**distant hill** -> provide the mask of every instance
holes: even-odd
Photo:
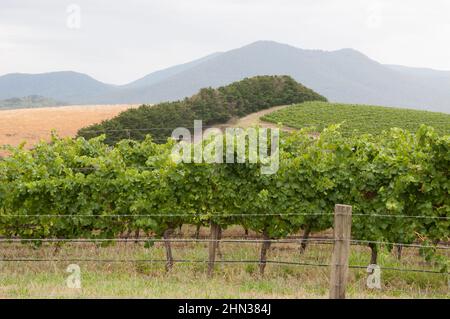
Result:
[[[168,102],[150,106],[144,105],[138,108],[125,111],[114,118],[79,130],[78,135],[86,138],[90,138],[106,133],[106,143],[113,144],[120,140],[128,138],[139,140],[143,139],[148,134],[152,135],[155,142],[165,142],[175,128],[179,127],[192,128],[195,120],[202,120],[204,126],[225,123],[233,118],[242,116],[278,105],[286,105],[308,101],[327,101],[325,98],[287,76],[259,76],[248,78],[216,89],[210,88],[203,88],[196,94],[186,99],[174,102]]]
[[[26,97],[18,98],[13,98],[2,100],[0,100],[0,110],[3,109],[27,108],[45,107],[62,106],[68,104],[65,102],[57,101],[51,98],[47,98],[42,96],[36,95],[31,95]]]
[[[138,88],[147,87],[157,83],[168,79],[171,77],[188,70],[200,64],[218,56],[223,53],[214,53],[199,59],[186,63],[167,68],[162,70],[151,73],[137,80],[123,86],[123,88]]]
[[[37,94],[79,104],[140,103],[158,103],[164,101],[174,101],[191,95],[204,87],[219,87],[249,77],[260,75],[288,75],[334,102],[382,105],[404,107],[445,112],[450,112],[450,72],[380,64],[361,53],[352,49],[345,49],[334,51],[306,50],[287,45],[269,41],[259,41],[243,47],[222,53],[217,53],[191,62],[155,72],[129,84],[121,86],[113,86],[99,82],[85,75],[65,72],[58,80],[51,80],[56,74],[30,75],[22,75],[21,79],[11,79],[12,74],[0,77],[0,98]],[[38,81],[30,86],[28,82],[39,77]]]
[[[401,72],[404,74],[408,75],[424,77],[433,78],[444,80],[449,80],[450,78],[450,71],[444,71],[427,68],[408,67],[397,65],[384,65],[396,71]]]
[[[121,103],[127,101],[138,102],[147,101],[156,102],[176,99],[192,94],[201,87],[225,85],[243,78],[258,75],[268,75],[285,74],[290,76],[331,100],[337,102],[384,105],[389,106],[410,107],[420,109],[450,112],[450,76],[445,76],[445,72],[426,74],[405,67],[401,70],[388,66],[383,65],[352,49],[345,49],[331,52],[315,50],[305,50],[282,44],[264,41],[256,43],[218,55],[191,68],[150,86],[122,92],[121,96],[116,96]],[[106,95],[104,102],[111,102]]]
[[[43,96],[57,100],[73,104],[88,104],[93,101],[95,96],[114,90],[115,86],[109,85],[98,81],[87,75],[70,71],[57,72],[40,74],[24,74],[18,73],[5,75],[0,77],[0,99],[7,99],[35,95]]]

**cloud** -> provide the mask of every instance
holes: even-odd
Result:
[[[12,72],[41,72],[71,69],[89,74],[103,81],[115,83],[125,83],[157,69],[188,61],[216,51],[224,51],[261,39],[280,41],[299,47],[331,50],[346,47],[354,48],[381,62],[450,69],[450,45],[447,40],[450,36],[448,24],[449,1],[435,0],[431,3],[418,0],[370,0],[366,1],[354,0],[339,1],[331,0],[187,0],[129,0],[125,1],[113,0],[40,0],[1,0],[0,5],[0,74]],[[81,29],[67,29],[67,7],[73,3],[81,6]]]

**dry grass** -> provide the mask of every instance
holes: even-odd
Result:
[[[9,110],[0,110],[0,145],[10,145],[17,146],[26,141],[26,147],[30,148],[41,140],[49,140],[52,130],[56,130],[60,137],[74,137],[80,128],[109,119],[130,108],[139,106],[137,105],[82,105],[78,106],[71,106],[19,109]],[[238,127],[247,128],[256,125],[269,128],[275,128],[275,124],[261,121],[260,117],[275,111],[285,108],[287,106],[279,106],[253,113],[239,119],[234,119],[223,125],[216,125],[219,127]],[[0,155],[5,155],[8,153],[0,151]],[[292,130],[290,127],[285,130]]]
[[[217,264],[213,278],[207,278],[206,263],[176,263],[173,270],[169,273],[164,272],[164,263],[153,263],[142,261],[144,259],[164,259],[164,249],[160,242],[149,248],[145,248],[142,244],[124,243],[103,247],[88,243],[66,244],[56,254],[53,246],[47,244],[38,249],[23,244],[2,244],[2,256],[4,260],[15,258],[60,259],[135,259],[129,262],[90,262],[86,261],[36,262],[2,262],[0,274],[0,298],[103,298],[107,297],[120,298],[295,298],[327,298],[329,271],[329,267],[317,267],[268,264],[264,278],[259,275],[257,264]],[[347,293],[350,298],[448,298],[447,275],[439,274],[407,273],[390,271],[382,271],[382,290],[369,290],[365,284],[367,274],[364,268],[359,270],[351,269]],[[298,244],[274,244],[269,253],[269,260],[279,260],[316,263],[329,263],[332,245],[310,245],[304,255],[298,254]],[[258,258],[260,244],[221,243],[222,260],[252,260]],[[419,268],[423,261],[418,255],[417,249],[404,249],[404,256],[400,263],[390,252],[382,251],[380,255],[380,265],[403,268]],[[207,260],[207,243],[173,243],[174,259]],[[65,270],[70,263],[77,263],[81,267],[82,289],[73,289],[67,288],[65,281],[69,274]],[[352,246],[350,264],[368,264],[369,250],[365,247]],[[237,235],[238,229],[233,229],[225,235]],[[193,235],[183,229],[184,237]],[[208,233],[205,228],[202,233]]]
[[[27,147],[31,147],[41,139],[45,140],[49,139],[51,130],[56,130],[60,136],[64,137],[69,136],[75,136],[78,130],[83,127],[109,119],[132,107],[136,107],[136,105],[84,105],[80,106],[75,106],[53,107],[27,109],[5,110],[0,111],[0,145],[8,144],[16,146],[25,141],[27,142]]]

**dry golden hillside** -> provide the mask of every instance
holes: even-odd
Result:
[[[8,144],[16,146],[26,140],[26,147],[31,147],[41,139],[48,140],[52,129],[56,130],[60,136],[75,136],[78,130],[83,127],[92,124],[100,122],[105,119],[109,119],[117,115],[121,112],[137,105],[84,105],[80,106],[50,107],[44,108],[4,110],[0,111],[0,145]]]

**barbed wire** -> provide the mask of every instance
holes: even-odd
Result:
[[[404,218],[417,218],[421,219],[422,218],[439,219],[446,220],[450,220],[450,217],[446,216],[439,216],[419,215],[401,215],[381,214],[366,214],[358,213],[356,214],[352,214],[352,216],[361,217],[380,217],[384,218],[385,217]]]
[[[124,133],[133,132],[159,130],[174,130],[179,128],[190,129],[195,129],[201,127],[187,126],[179,126],[175,127],[171,126],[167,127],[158,127],[143,127],[108,129],[78,129],[84,133],[95,133],[118,132],[126,132]],[[202,125],[201,128],[241,128],[245,128],[238,125],[234,126],[234,123],[218,123],[220,124],[208,125]],[[302,123],[300,127],[318,127],[327,126],[330,124],[324,123]],[[448,121],[434,121],[431,123],[421,123],[419,124],[432,125],[449,125]],[[54,132],[58,133],[58,130],[46,129],[34,129],[33,132],[47,132],[51,133]],[[273,122],[266,122],[262,124],[273,125],[278,125]],[[2,134],[12,134],[17,132],[13,132],[9,131],[7,132],[2,132]],[[299,128],[290,125],[289,127],[293,129],[297,129]],[[383,121],[376,121],[372,123],[383,123]],[[288,126],[288,125],[284,122],[284,126]],[[418,123],[411,123],[415,125]]]
[[[106,242],[125,243],[159,243],[163,242],[180,243],[207,243],[211,242],[228,243],[239,243],[246,244],[263,243],[286,244],[293,243],[297,244],[306,243],[334,244],[336,240],[333,238],[317,238],[275,239],[224,239],[194,238],[170,238],[166,239],[162,238],[0,238],[0,243],[22,243],[31,242],[54,243],[64,242],[69,243],[102,243]],[[417,244],[366,240],[342,239],[338,241],[348,241],[352,244],[358,245],[365,244],[394,245],[412,248],[430,248],[442,250],[450,249],[450,246],[441,245]]]
[[[154,138],[152,137],[151,141],[154,142],[156,141],[161,142],[167,142],[168,140],[179,141],[183,141],[183,139],[177,139],[170,137],[172,136],[167,136],[167,138]],[[24,139],[29,138],[36,138],[41,136],[39,135],[32,135],[28,136],[25,136],[23,137]],[[129,138],[125,138],[122,140],[127,140],[137,141],[132,138],[131,137]],[[9,146],[9,144],[1,144],[0,146],[2,147]],[[64,139],[67,137],[65,136],[61,136],[60,139]],[[69,137],[74,140],[77,138],[75,137]],[[35,144],[36,147],[39,144]],[[1,136],[1,132],[0,134]]]
[[[140,263],[138,262],[147,263],[165,263],[169,262],[165,259],[101,259],[79,258],[56,259],[44,258],[12,258],[10,259],[2,259],[2,262],[63,262],[67,263],[82,262],[107,263]],[[312,267],[329,267],[334,265],[327,263],[321,263],[299,262],[286,261],[268,260],[263,261],[259,260],[216,260],[213,262],[209,260],[181,259],[172,259],[172,263],[199,263],[208,264],[212,263],[235,264],[259,264],[263,263],[277,265],[311,266]],[[414,269],[390,267],[380,267],[381,270],[397,271],[404,272],[426,273],[448,275],[450,274],[450,272],[442,272],[434,270],[420,269]],[[348,265],[348,268],[353,269],[367,269],[368,266],[360,265]]]
[[[211,242],[230,243],[263,243],[267,242],[274,243],[297,243],[303,240],[301,239],[218,239],[198,238],[200,239],[192,238],[171,238],[167,239],[159,238],[114,238],[110,239],[106,238],[76,238],[72,239],[48,238],[39,239],[39,238],[26,239],[16,238],[11,239],[5,238],[0,238],[0,242],[25,242],[29,241],[44,242],[67,242],[71,243],[110,242],[128,243],[145,242],[157,242],[188,243],[192,242],[197,243],[207,243]],[[333,239],[312,239],[310,238],[306,241],[328,242],[333,243]]]
[[[156,127],[134,128],[110,129],[86,130],[82,128],[78,131],[82,131],[84,133],[97,133],[118,132],[122,132],[126,133],[131,132],[143,132],[155,130],[171,130],[180,129],[180,128],[189,130],[200,129],[216,128],[220,129],[233,128],[238,128],[247,129],[247,127],[243,127],[238,125],[235,126],[231,123],[221,123],[223,124],[209,125],[203,125],[200,127],[188,126],[166,127]],[[52,130],[36,129],[32,132],[47,132],[52,133]],[[310,127],[317,126],[317,124],[301,124],[306,127]],[[277,124],[267,122],[267,125],[275,125]],[[8,132],[4,132],[4,134],[8,134]],[[270,129],[269,127],[265,129]],[[58,130],[55,131],[58,133]],[[257,125],[254,126],[257,127]]]
[[[106,167],[108,166],[102,167],[47,167],[45,168],[52,169],[60,169],[64,170],[67,169],[75,171],[82,171],[86,170],[87,171],[91,171],[107,169],[118,169],[123,170],[136,169],[140,169],[144,170],[149,169],[157,169],[162,167],[160,166],[137,166],[129,165],[131,166],[117,167]]]
[[[357,244],[370,244],[389,245],[393,245],[406,247],[411,248],[432,248],[445,250],[446,249],[450,249],[450,246],[435,245],[437,246],[432,245],[424,244],[426,245],[416,244],[401,243],[395,242],[375,241],[371,240],[350,240],[350,243]],[[346,239],[342,240],[345,241],[345,240]]]
[[[0,214],[0,218],[5,217],[12,217],[17,218],[22,217],[45,218],[49,218],[53,217],[58,218],[82,218],[86,217],[90,218],[95,217],[109,218],[130,217],[135,217],[139,218],[144,217],[201,217],[207,215],[212,217],[212,215],[208,213],[171,213],[165,214],[161,213],[159,214],[144,214],[140,215],[126,214],[119,214],[97,215],[93,214],[75,215],[62,214],[58,215],[46,214]],[[266,213],[262,214],[258,213],[250,213],[246,214],[242,213],[240,214],[232,214],[216,215],[213,217],[239,217],[252,216],[250,217],[259,216],[304,216],[308,215],[315,216],[325,215],[330,216],[334,216],[333,214],[327,213]]]
[[[157,127],[139,128],[117,129],[94,130],[82,130],[83,133],[97,133],[116,132],[124,132],[124,133],[137,131],[138,132],[144,131],[143,132],[154,130],[173,130],[181,128],[191,130],[195,129],[212,128],[223,128],[228,125],[222,123],[222,126],[218,125],[203,125],[200,127],[194,127],[190,126],[186,127],[181,126],[175,127]]]
[[[19,218],[20,217],[47,218],[65,218],[63,217],[72,218],[80,218],[95,217],[108,218],[131,217],[141,218],[144,217],[201,217],[206,215],[212,217],[219,217],[223,218],[232,217],[240,217],[277,216],[281,217],[286,216],[334,216],[334,213],[241,213],[239,214],[235,213],[219,215],[211,215],[208,213],[181,213],[177,214],[173,213],[164,214],[144,214],[140,215],[126,214],[110,214],[106,215],[84,214],[77,215],[61,214],[57,215],[47,214],[0,214],[0,218],[7,217]],[[450,220],[450,217],[444,216],[414,215],[372,214],[352,214],[352,217],[368,217],[391,218],[408,218],[427,219]]]

